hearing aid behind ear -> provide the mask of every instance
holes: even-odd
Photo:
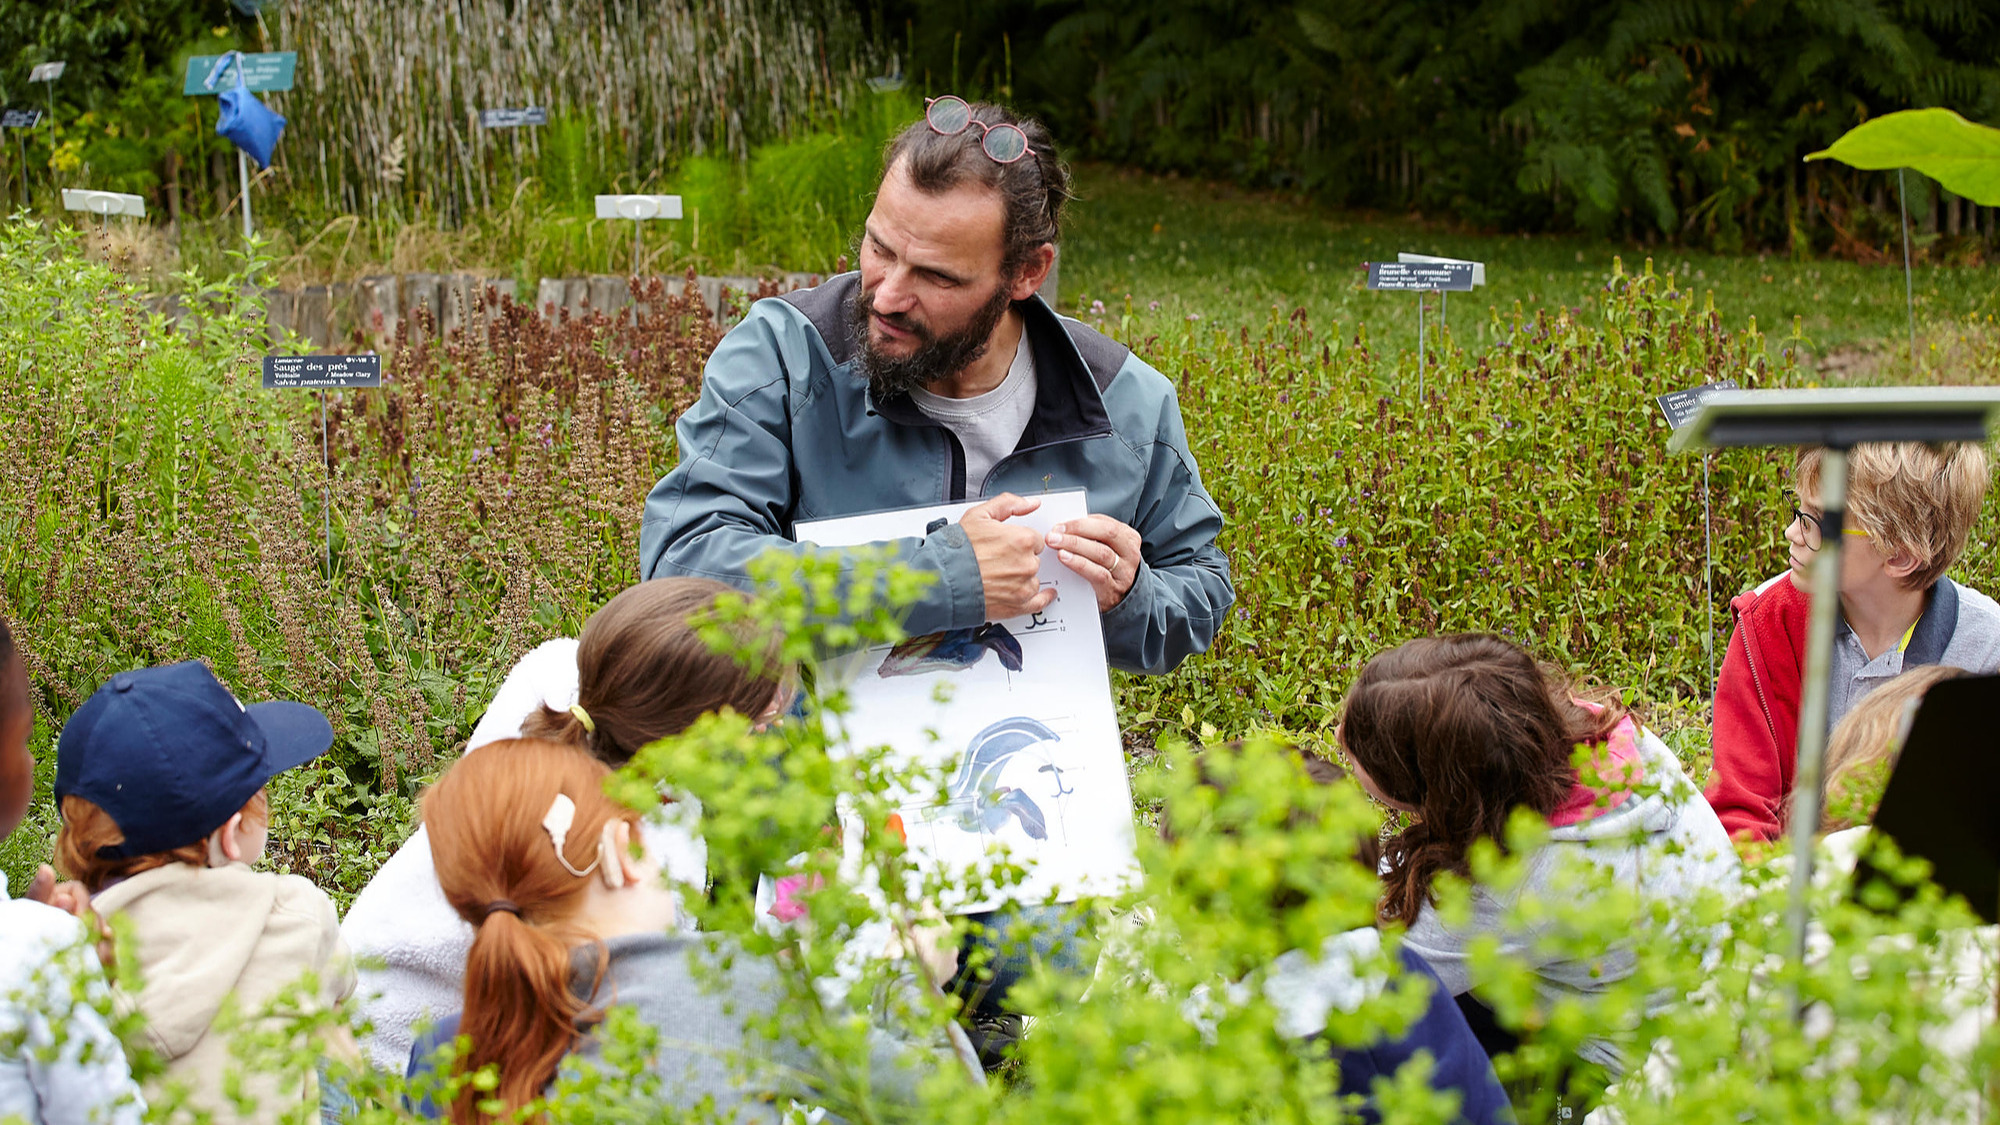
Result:
[[[621,821],[614,817],[606,822],[601,832],[597,863],[601,879],[606,887],[613,890],[623,889],[623,867],[620,861],[616,828]]]

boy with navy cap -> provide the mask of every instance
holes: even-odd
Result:
[[[330,747],[333,732],[324,716],[307,705],[288,702],[241,703],[201,663],[189,662],[116,674],[72,715],[58,742],[55,790],[64,822],[56,843],[59,865],[87,888],[100,915],[129,919],[142,989],[125,1001],[145,1018],[149,1043],[168,1063],[160,1081],[187,1089],[191,1108],[224,1119],[272,1121],[318,1099],[311,1079],[282,1086],[274,1075],[245,1075],[243,1089],[258,1105],[246,1116],[225,1093],[226,1073],[243,1065],[232,1058],[227,1036],[210,1032],[226,1001],[251,1016],[310,971],[317,978],[317,1002],[331,1008],[352,992],[354,978],[331,899],[305,878],[251,870],[264,851],[268,810],[264,788],[273,775],[316,758]]]

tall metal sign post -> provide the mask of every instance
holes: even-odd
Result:
[[[22,206],[27,208],[31,203],[28,187],[28,167],[25,149],[25,134],[39,123],[43,115],[43,110],[26,108],[7,108],[0,111],[0,130],[15,130],[19,151],[20,161]]]
[[[53,132],[56,118],[53,97],[53,86],[66,70],[66,61],[52,61],[35,65],[31,69],[28,80],[31,84],[44,83],[48,106],[46,119]],[[20,142],[24,181],[24,200],[26,197],[26,169],[25,136],[18,136]],[[54,142],[51,136],[50,146],[53,152]],[[32,122],[27,126],[32,127]]]
[[[183,96],[216,96],[233,85],[239,70],[247,88],[253,93],[287,91],[293,88],[297,57],[295,52],[271,52],[254,54],[237,54],[233,60],[224,55],[190,57],[184,79]],[[253,229],[251,209],[248,157],[239,146],[237,156],[244,238],[249,239]]]
[[[2000,415],[2000,388],[1945,387],[1730,391],[1717,393],[1703,401],[1691,422],[1675,431],[1668,448],[1676,452],[1725,447],[1820,446],[1825,450],[1820,469],[1821,545],[1812,563],[1805,678],[1798,722],[1797,755],[1788,819],[1794,861],[1788,919],[1789,951],[1795,964],[1804,962],[1815,844],[1821,817],[1824,758],[1828,737],[1832,652],[1839,610],[1839,584],[1850,450],[1859,443],[1912,441],[1984,441]],[[1796,992],[1790,997],[1795,1018],[1802,1004]]]
[[[46,91],[48,102],[48,117],[52,129],[55,121],[55,114],[53,100],[53,85],[62,75],[66,68],[66,61],[53,61],[35,65],[31,69],[28,81],[32,83],[47,83]]]

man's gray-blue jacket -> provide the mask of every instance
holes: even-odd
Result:
[[[649,493],[640,539],[642,578],[693,574],[747,586],[747,563],[770,548],[795,549],[791,535],[797,522],[985,497],[1084,488],[1090,512],[1112,516],[1140,532],[1144,565],[1126,597],[1101,618],[1108,659],[1115,667],[1162,674],[1210,645],[1234,598],[1226,558],[1214,542],[1223,522],[1190,453],[1172,384],[1127,348],[1033,299],[1016,303],[1036,365],[1038,388],[1034,412],[1015,451],[997,463],[983,481],[967,482],[964,453],[956,437],[900,394],[878,402],[854,362],[858,348],[847,310],[860,281],[850,272],[816,287],[755,303],[746,319],[726,335],[706,365],[701,397],[676,424],[680,463]],[[905,624],[915,634],[982,625],[987,618],[976,557],[962,528],[954,523],[927,536],[892,543],[901,562],[939,576]]]

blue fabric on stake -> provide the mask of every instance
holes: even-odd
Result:
[[[251,157],[262,171],[268,169],[272,152],[286,125],[286,119],[265,105],[247,88],[241,52],[232,51],[220,57],[205,81],[206,88],[214,89],[218,79],[231,62],[235,63],[236,85],[220,93],[220,114],[216,131]]]

